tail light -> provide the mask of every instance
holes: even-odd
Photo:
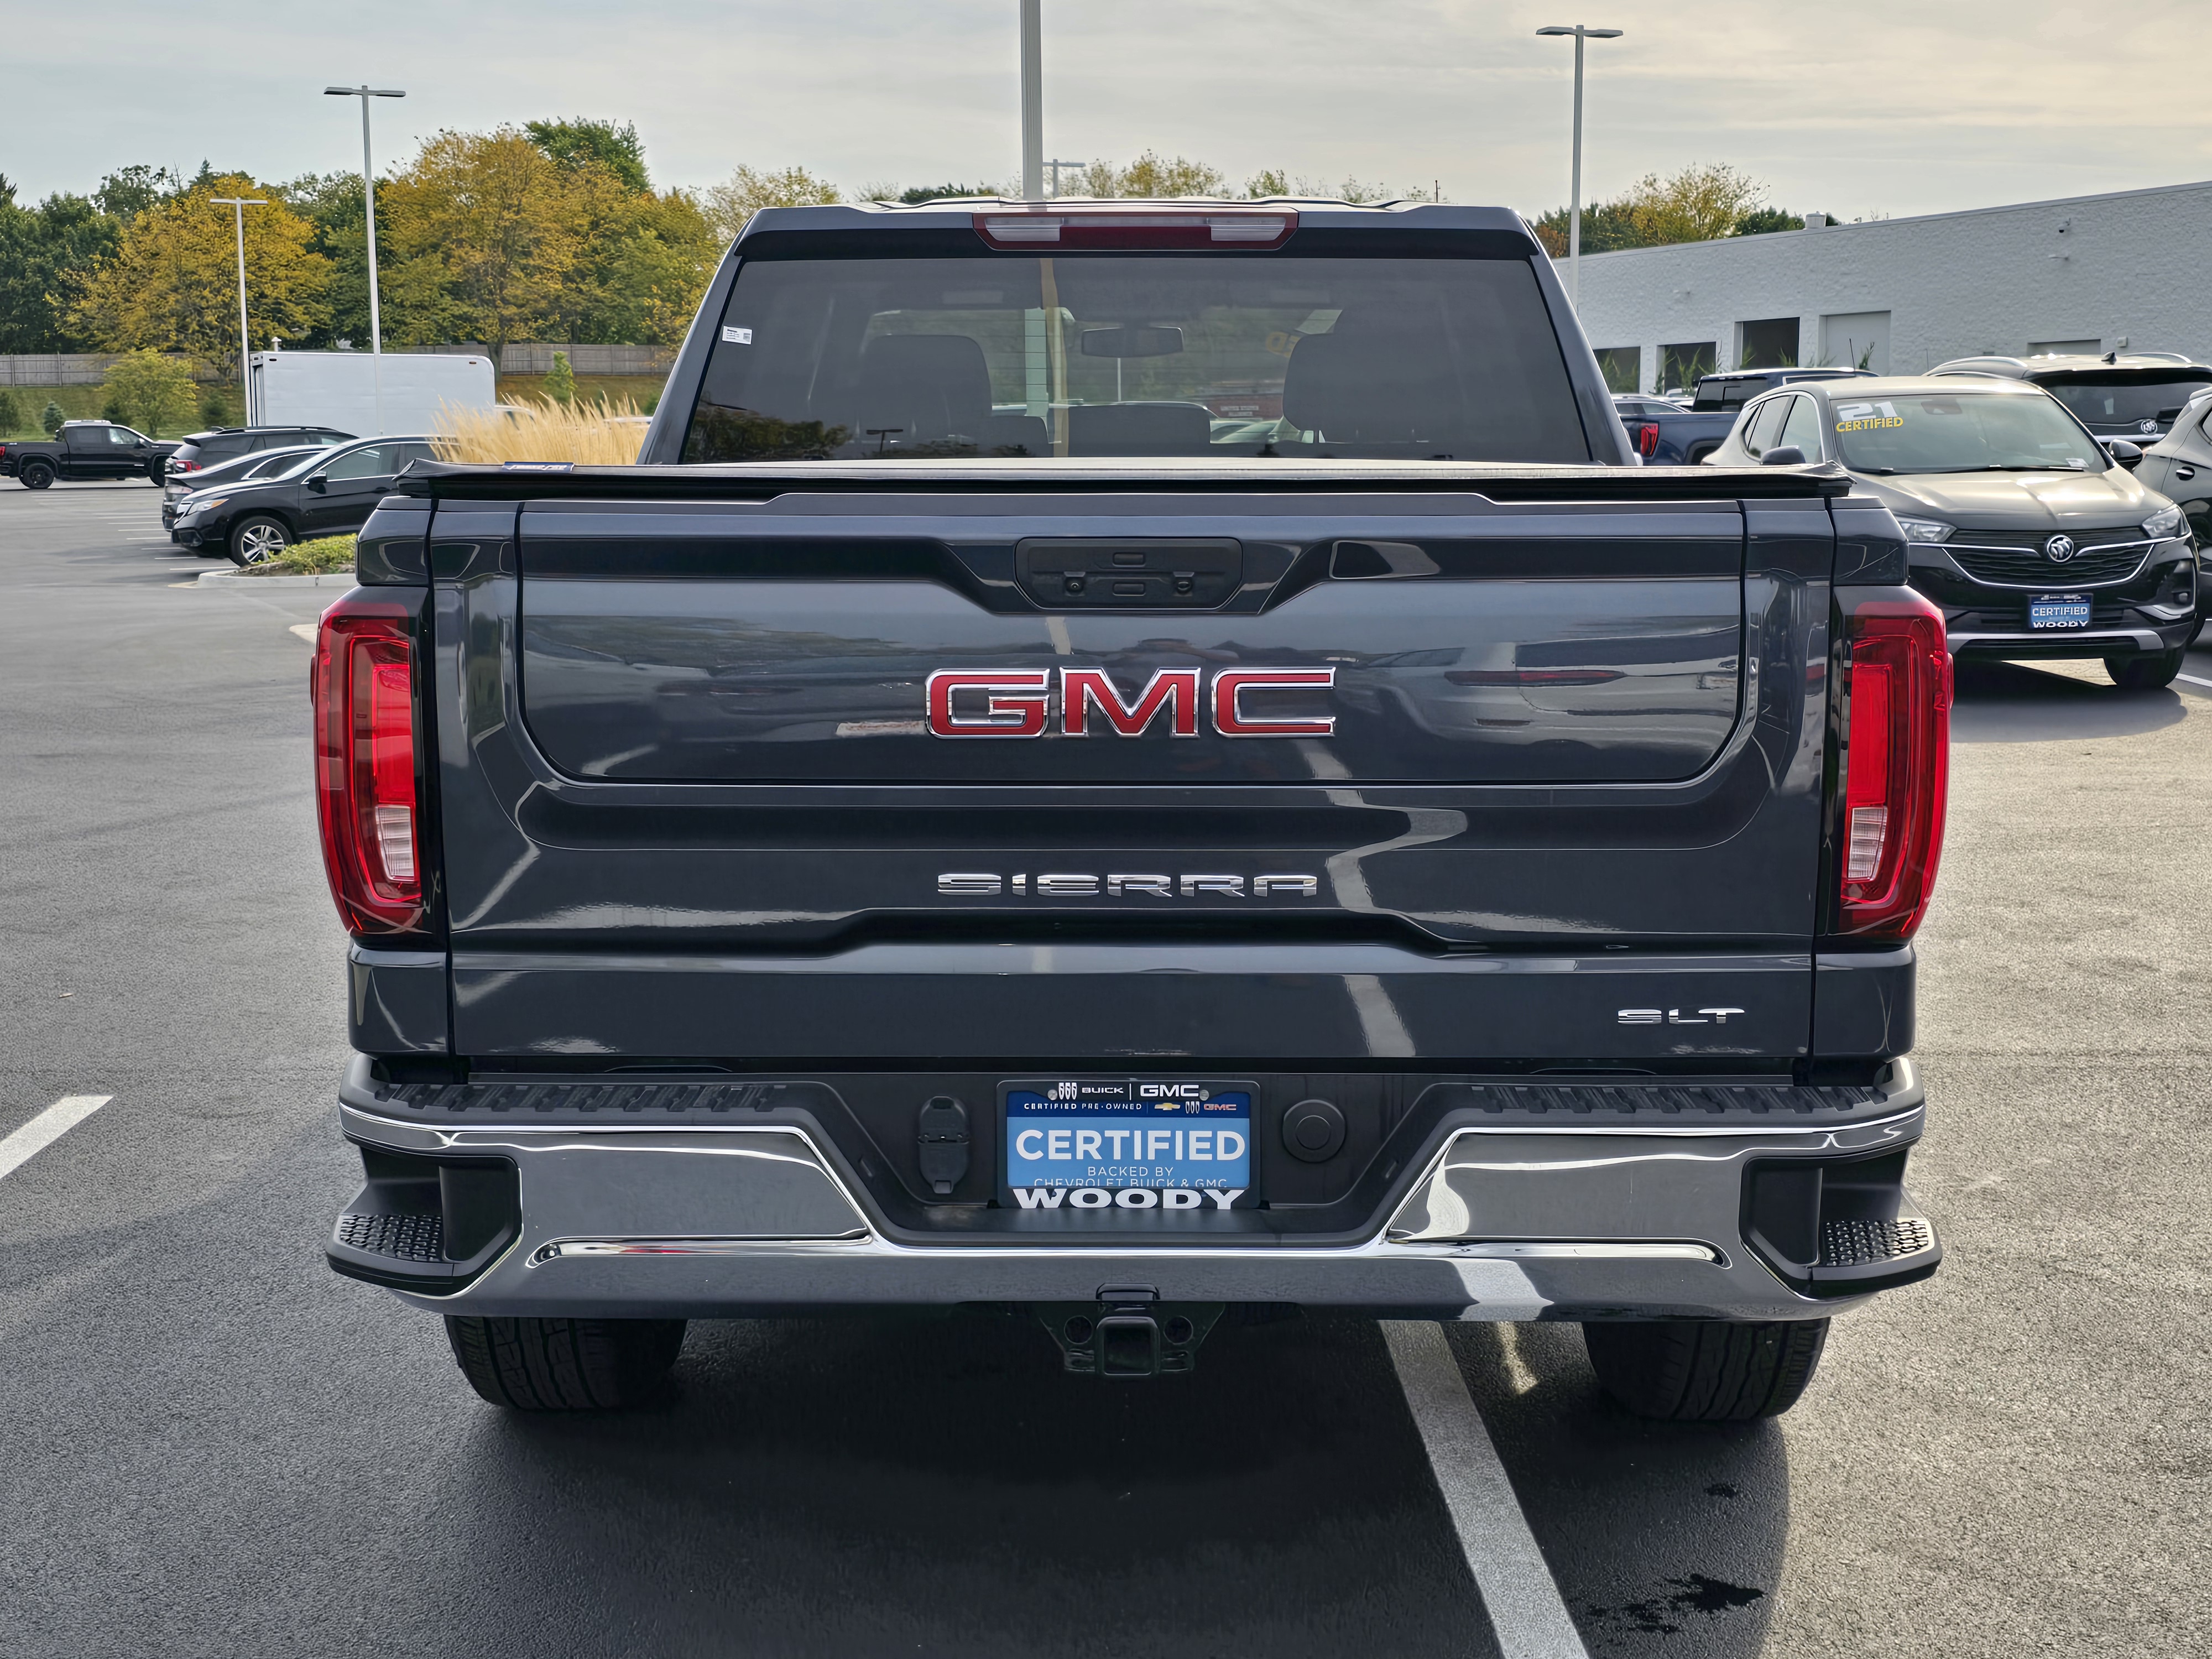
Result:
[[[1905,939],[1917,931],[1932,894],[1940,854],[1946,804],[1952,669],[1942,613],[1916,593],[1865,603],[1848,617],[1843,811],[1838,856],[1838,933],[1864,939]]]
[[[1639,422],[1634,430],[1634,442],[1638,453],[1647,459],[1655,454],[1659,441],[1660,428],[1656,422]]]
[[[404,603],[356,594],[343,599],[324,613],[318,637],[313,684],[319,819],[326,874],[341,919],[349,932],[362,935],[418,933],[425,924],[422,795],[417,763],[419,721],[413,609]]]

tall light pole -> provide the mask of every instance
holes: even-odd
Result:
[[[1570,26],[1547,26],[1537,31],[1539,36],[1572,36],[1575,40],[1570,258],[1570,298],[1578,307],[1579,246],[1582,205],[1581,188],[1584,53],[1586,39],[1620,39],[1625,32],[1620,29],[1594,28],[1579,24]]]
[[[255,424],[253,396],[250,374],[250,337],[248,331],[246,265],[243,236],[243,208],[246,205],[267,205],[264,198],[209,198],[215,204],[234,205],[236,232],[240,338],[241,349],[240,369],[246,423],[249,426]]]
[[[1027,202],[1043,199],[1044,154],[1042,100],[1041,0],[1020,0],[1021,112],[1022,131],[1022,196]]]
[[[370,100],[374,98],[401,98],[406,95],[403,89],[375,89],[365,84],[357,87],[328,86],[325,89],[325,95],[357,97],[361,100],[367,240],[368,289],[371,325],[375,414],[380,436],[382,429],[380,348],[380,315],[376,251],[373,173],[370,139]]]

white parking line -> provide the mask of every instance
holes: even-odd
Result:
[[[88,1117],[113,1097],[106,1095],[65,1096],[0,1140],[0,1179],[5,1176]]]
[[[1588,1659],[1588,1654],[1526,1520],[1478,1408],[1469,1395],[1441,1326],[1429,1322],[1383,1321],[1380,1325],[1413,1417],[1504,1659]]]
[[[2175,677],[2191,684],[2212,690],[2212,680],[2185,673],[2179,673]]]
[[[289,632],[313,646],[318,642],[318,628],[316,624],[306,623],[295,623],[289,626]]]

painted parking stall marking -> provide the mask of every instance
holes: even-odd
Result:
[[[1452,1522],[1504,1659],[1589,1659],[1586,1649],[1531,1531],[1485,1423],[1468,1389],[1440,1325],[1429,1322],[1380,1321],[1392,1361]]]
[[[4,1177],[94,1114],[113,1097],[106,1094],[64,1097],[0,1140],[0,1179]]]

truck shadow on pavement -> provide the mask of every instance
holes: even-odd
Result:
[[[2189,718],[2184,698],[2172,689],[2149,692],[2127,692],[2101,680],[2075,678],[2072,674],[2005,661],[1966,659],[1957,664],[1952,727],[1953,739],[1963,743],[2042,742],[2132,736],[2163,728]]]
[[[1374,1323],[1325,1316],[1215,1332],[1192,1376],[1128,1385],[1063,1375],[1045,1332],[1017,1316],[959,1315],[695,1323],[668,1396],[642,1411],[607,1418],[519,1418],[464,1404],[436,1510],[476,1538],[447,1534],[450,1561],[496,1564],[497,1596],[511,1651],[864,1653],[886,1652],[1345,1655],[1383,1642],[1394,1658],[1492,1653],[1487,1624]],[[405,1591],[436,1601],[485,1593],[468,1573]]]
[[[1504,1325],[1480,1323],[1446,1326],[1449,1339],[1564,1597],[1593,1656],[1687,1654],[1725,1659],[1764,1653],[1787,1540],[1790,1487],[1783,1435],[1775,1422],[1725,1425],[1656,1424],[1633,1418],[1603,1395],[1587,1362],[1578,1326],[1564,1323]]]

